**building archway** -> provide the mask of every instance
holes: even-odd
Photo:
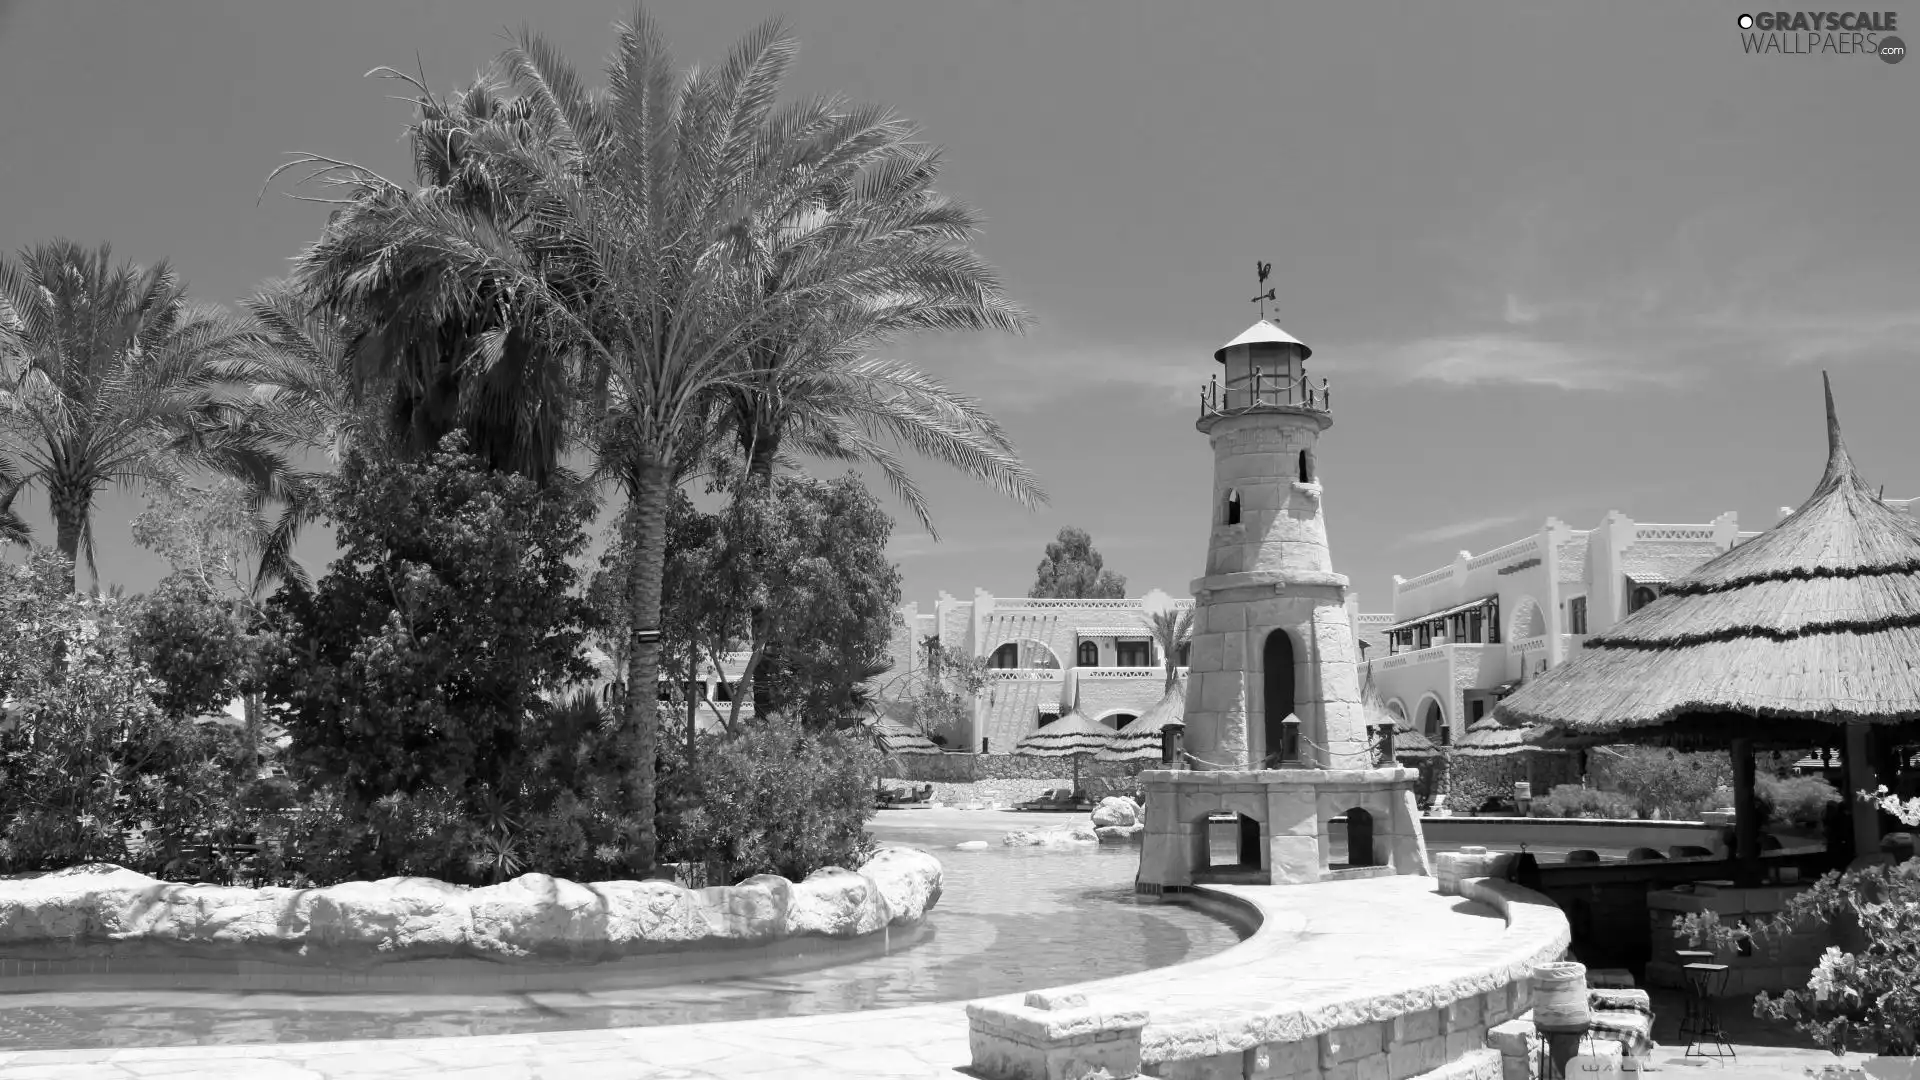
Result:
[[[1398,698],[1388,699],[1385,707],[1395,720],[1398,726],[1405,726],[1407,719],[1407,711],[1402,701]]]
[[[1420,731],[1436,746],[1450,746],[1450,727],[1443,707],[1436,696],[1427,694],[1420,705]]]
[[[1537,601],[1530,596],[1525,596],[1515,605],[1509,625],[1508,642],[1517,642],[1544,636],[1547,632],[1543,611]]]
[[[1284,743],[1284,720],[1296,710],[1294,652],[1291,636],[1283,629],[1275,629],[1267,635],[1262,648],[1262,668],[1263,762],[1270,766],[1281,759]]]

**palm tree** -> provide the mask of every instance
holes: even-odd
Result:
[[[1190,606],[1178,609],[1169,609],[1153,612],[1149,618],[1149,628],[1161,652],[1165,674],[1164,690],[1170,692],[1178,686],[1181,648],[1191,640],[1195,608]]]
[[[526,100],[509,96],[495,72],[448,98],[435,97],[420,81],[388,68],[376,73],[407,82],[414,90],[415,119],[408,126],[416,187],[396,183],[357,166],[315,156],[298,156],[268,177],[311,165],[310,179],[340,192],[320,201],[338,204],[321,239],[298,259],[293,289],[313,310],[303,310],[284,295],[276,301],[287,317],[302,325],[325,315],[351,399],[378,403],[390,450],[409,457],[431,453],[450,432],[464,432],[468,450],[492,469],[521,473],[544,485],[557,478],[565,446],[569,398],[567,345],[550,338],[512,275],[489,271],[471,259],[449,258],[444,244],[420,241],[418,226],[427,223],[522,274],[536,273],[539,222],[527,216],[538,176],[524,168],[522,150],[536,150],[541,137]]]
[[[248,322],[221,309],[190,304],[181,281],[164,262],[142,271],[130,265],[113,268],[107,246],[91,251],[63,239],[23,250],[15,262],[0,258],[0,448],[26,468],[13,487],[40,485],[47,490],[58,550],[72,565],[83,553],[95,577],[91,515],[94,498],[105,485],[175,481],[189,468],[207,468],[245,480],[262,498],[279,493],[289,472],[271,433],[226,385],[222,365],[251,347],[256,334]]]
[[[26,545],[31,541],[31,529],[12,507],[12,502],[23,484],[16,468],[4,458],[0,458],[0,545],[11,543]]]

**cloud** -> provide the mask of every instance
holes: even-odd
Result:
[[[1393,546],[1400,548],[1432,543],[1456,540],[1478,535],[1493,529],[1513,525],[1524,520],[1523,514],[1512,513],[1465,520],[1403,535]]]
[[[1424,338],[1399,344],[1377,345],[1357,350],[1351,368],[1383,375],[1393,381],[1438,384],[1455,388],[1498,383],[1555,388],[1570,391],[1621,391],[1650,386],[1674,386],[1686,381],[1691,373],[1661,361],[1659,356],[1517,333],[1495,332]]]

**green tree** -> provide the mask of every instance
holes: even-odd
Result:
[[[1047,545],[1044,559],[1037,568],[1035,582],[1027,594],[1033,598],[1121,598],[1125,596],[1126,578],[1110,570],[1105,570],[1103,558],[1093,547],[1091,537],[1083,530],[1069,526],[1061,529],[1056,540]]]
[[[824,313],[922,295],[923,284],[901,256],[910,238],[895,230],[854,225],[850,242],[814,245],[819,259],[778,289],[765,289],[762,260],[774,247],[771,230],[802,226],[850,199],[860,186],[908,180],[886,152],[904,125],[890,114],[823,97],[780,108],[775,102],[795,47],[778,23],[765,23],[714,69],[688,73],[675,65],[655,24],[644,13],[618,33],[604,93],[593,93],[546,42],[524,33],[501,63],[511,102],[447,129],[450,152],[509,213],[464,214],[450,197],[424,197],[355,166],[313,158],[317,178],[348,189],[358,236],[444,282],[444,290],[471,309],[503,312],[503,324],[486,332],[485,358],[510,356],[509,334],[526,335],[534,356],[565,357],[580,380],[578,420],[591,436],[598,478],[618,485],[627,498],[621,547],[635,562],[628,575],[625,723],[634,814],[650,824],[657,720],[655,705],[667,510],[673,488],[713,446],[719,393],[755,382],[748,354],[756,342]],[[650,867],[655,843],[650,830],[635,847],[636,872]]]
[[[97,492],[109,485],[173,481],[196,466],[240,477],[264,497],[275,494],[289,472],[274,432],[258,423],[243,394],[229,392],[232,362],[244,356],[256,338],[249,321],[219,309],[192,305],[176,275],[163,262],[146,270],[112,266],[106,246],[92,252],[63,240],[25,249],[15,261],[0,260],[0,450],[26,467],[19,483],[46,489],[54,522],[56,549],[71,562],[92,557],[91,513]]]
[[[892,666],[888,656],[901,593],[900,570],[885,557],[892,523],[854,473],[828,483],[800,477],[777,477],[767,498],[750,501],[748,514],[729,513],[730,520],[751,519],[754,571],[749,589],[752,650],[743,684],[765,667],[764,698],[769,709],[801,719],[809,728],[846,726],[856,721],[869,683]]]
[[[591,611],[574,593],[590,502],[577,489],[539,489],[525,477],[484,470],[482,461],[459,452],[458,437],[424,462],[372,461],[351,453],[331,490],[326,510],[342,553],[312,591],[286,587],[273,601],[287,628],[289,657],[272,689],[293,739],[290,754],[299,772],[323,787],[337,787],[348,818],[391,819],[393,832],[441,830],[467,822],[525,820],[524,800],[544,796],[525,783],[529,758],[548,752],[544,737],[528,727],[546,714],[548,701],[593,674],[581,656]],[[465,877],[472,850],[411,855],[389,846],[383,850],[371,836],[354,837],[364,872],[424,871]],[[625,822],[620,842],[631,845],[638,824]],[[415,837],[428,847],[458,840]],[[460,843],[500,839],[489,831]]]

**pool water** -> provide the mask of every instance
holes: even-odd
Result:
[[[575,992],[537,991],[295,994],[279,992],[182,990],[78,991],[0,994],[0,1049],[121,1047],[472,1035],[692,1023],[871,1010],[992,995],[1131,973],[1217,953],[1243,938],[1241,929],[1192,907],[1135,899],[1132,884],[1138,863],[1137,847],[1111,846],[1066,851],[1003,847],[998,840],[1011,826],[983,812],[977,826],[921,828],[907,815],[883,814],[871,828],[882,842],[924,847],[938,855],[946,871],[942,895],[920,940],[891,954],[793,974]],[[958,851],[956,843],[988,840],[986,851]]]

